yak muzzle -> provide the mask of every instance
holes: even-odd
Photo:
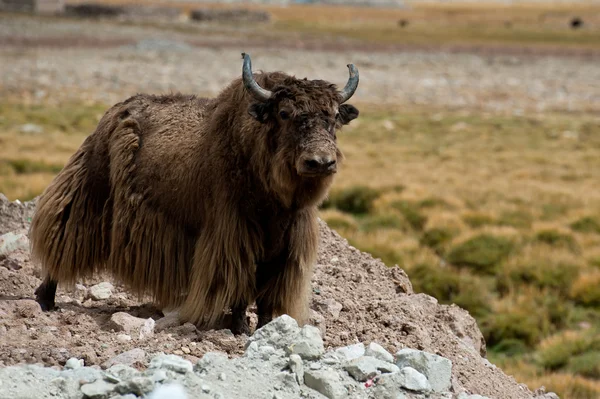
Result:
[[[298,163],[297,168],[299,174],[306,177],[315,176],[313,177],[330,175],[337,172],[337,161],[335,157],[328,154],[312,154],[301,157]]]

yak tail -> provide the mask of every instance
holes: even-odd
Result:
[[[55,178],[40,197],[32,221],[29,234],[31,245],[32,260],[41,263],[43,275],[62,283],[67,287],[72,287],[79,277],[92,275],[96,267],[104,264],[110,251],[108,240],[110,224],[110,217],[104,210],[109,206],[106,185],[97,179],[92,183],[89,178],[90,172],[87,167],[86,150],[88,142],[83,145],[69,160],[63,169]]]
[[[291,229],[290,240],[289,257],[285,267],[269,280],[264,286],[259,288],[257,300],[263,301],[268,306],[272,307],[276,316],[286,314],[295,319],[300,326],[308,322],[309,312],[309,300],[311,292],[311,281],[312,273],[317,254],[319,232],[316,212],[312,209],[308,209],[299,214]]]

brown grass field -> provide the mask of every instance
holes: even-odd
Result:
[[[407,271],[416,291],[429,293],[444,303],[455,303],[471,312],[486,337],[490,360],[533,389],[541,385],[567,399],[600,398],[600,143],[600,115],[584,112],[549,112],[524,115],[500,114],[470,109],[392,108],[361,104],[361,117],[338,136],[347,160],[320,215],[355,246],[378,257],[390,265],[399,264]],[[264,7],[272,13],[273,23],[259,29],[284,35],[297,33],[353,39],[366,42],[426,46],[455,45],[600,50],[600,5],[542,5],[500,6],[464,4],[458,5],[427,4],[404,10],[359,9],[347,7]],[[26,200],[39,195],[96,124],[109,104],[27,105],[12,101],[0,102],[0,191],[12,199]],[[19,128],[27,122],[42,126],[44,134],[23,134]],[[571,30],[569,20],[576,15],[585,19],[585,29]],[[190,3],[168,2],[190,10]],[[409,20],[408,26],[399,28],[398,20]],[[103,0],[102,3],[124,3],[118,0]],[[159,1],[149,1],[142,4],[165,4]]]

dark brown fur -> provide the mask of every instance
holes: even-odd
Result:
[[[211,326],[230,306],[233,310],[233,331],[248,332],[244,314],[248,305],[257,300],[260,326],[269,321],[274,314],[288,314],[301,322],[305,321],[312,269],[317,251],[317,206],[324,198],[333,178],[332,174],[312,177],[298,174],[298,162],[316,151],[331,154],[341,161],[342,155],[336,145],[335,131],[359,114],[352,105],[339,105],[339,95],[334,86],[324,81],[301,80],[279,72],[254,75],[259,85],[276,93],[274,99],[262,104],[252,99],[238,78],[215,99],[205,99],[182,95],[158,96],[139,94],[110,108],[98,125],[42,195],[31,228],[32,255],[42,264],[46,279],[36,292],[43,309],[53,308],[56,283],[69,285],[98,271],[107,271],[140,296],[149,295],[162,307],[179,307],[182,320]],[[289,119],[283,121],[280,111],[288,112]]]

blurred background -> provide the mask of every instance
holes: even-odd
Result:
[[[355,246],[407,271],[416,291],[465,308],[477,319],[486,339],[490,360],[535,390],[541,384],[565,398],[600,398],[600,1],[513,1],[291,0],[215,1],[189,0],[0,0],[0,191],[10,199],[28,200],[40,194],[112,104],[139,92],[162,93],[181,92],[212,96],[241,73],[241,51],[251,54],[255,70],[281,70],[300,77],[325,79],[342,86],[348,78],[346,64],[355,63],[362,79],[352,101],[362,112],[338,137],[347,160],[320,215]]]

